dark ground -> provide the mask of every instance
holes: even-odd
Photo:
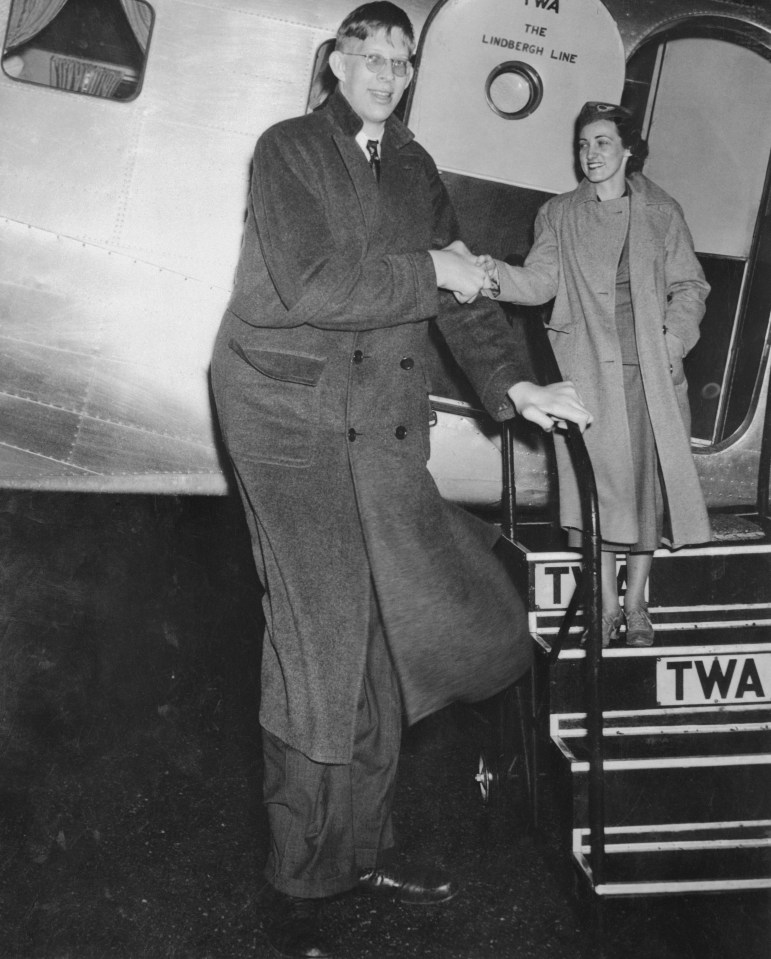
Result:
[[[259,800],[260,762],[257,710],[260,617],[248,546],[236,506],[228,499],[131,497],[0,493],[0,955],[5,959],[237,959],[271,954],[258,930],[265,825]],[[473,777],[486,730],[478,714],[462,708],[445,710],[406,733],[395,817],[407,859],[442,864],[463,880],[463,893],[451,903],[428,911],[348,896],[332,903],[329,916],[342,941],[341,959],[576,959],[593,954],[585,909],[578,905],[559,841],[554,806],[546,804],[540,834],[529,832],[516,792],[502,807],[483,808]],[[606,909],[605,955],[627,959],[767,959],[771,937],[769,899],[759,895],[609,903]]]

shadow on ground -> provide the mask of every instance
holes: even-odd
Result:
[[[0,824],[0,954],[6,959],[236,959],[271,955],[259,931],[261,875],[267,836],[259,794],[258,684],[261,620],[249,549],[237,507],[230,499],[12,493],[0,493]],[[500,805],[483,807],[473,776],[486,729],[477,712],[456,706],[430,718],[406,733],[395,816],[406,860],[439,862],[463,880],[463,893],[449,905],[426,910],[346,896],[329,905],[329,921],[341,939],[340,959],[577,959],[597,953],[563,857],[554,805],[546,802],[538,836],[529,831],[516,783]],[[606,911],[605,956],[629,959],[765,959],[771,939],[768,898],[758,895],[608,904]]]

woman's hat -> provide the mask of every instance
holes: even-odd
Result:
[[[598,120],[628,120],[632,119],[633,114],[627,109],[617,104],[598,101],[590,101],[585,103],[580,112],[578,117],[577,124],[579,128]]]

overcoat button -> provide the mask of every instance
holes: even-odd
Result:
[[[353,428],[349,428],[348,433],[348,440],[353,443],[356,439],[357,434],[355,429]]]
[[[353,361],[358,364],[363,361],[364,355],[362,351],[357,349],[353,355]]]
[[[400,363],[401,368],[405,370],[411,370],[414,366],[414,359],[411,357],[404,357]]]
[[[400,425],[395,430],[395,435],[397,439],[402,440],[406,437],[407,433],[407,428]]]

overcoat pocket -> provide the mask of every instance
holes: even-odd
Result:
[[[667,330],[665,333],[665,341],[669,358],[672,381],[675,386],[679,386],[685,382],[685,374],[683,362],[685,353],[684,343],[679,337]]]
[[[318,428],[320,413],[319,384],[326,362],[325,358],[294,352],[260,349],[245,349],[236,339],[230,339],[229,348],[254,371],[254,376],[246,381],[237,431],[240,435],[238,441],[245,455],[260,463],[298,467],[308,467],[313,461],[318,442]]]
[[[235,353],[256,370],[274,379],[311,386],[316,386],[326,363],[326,359],[304,354],[262,349],[244,349],[235,339],[231,339],[229,345]]]

